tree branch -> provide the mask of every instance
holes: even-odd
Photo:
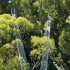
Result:
[[[40,65],[41,62],[40,61],[36,62],[36,63],[31,70],[32,70]]]

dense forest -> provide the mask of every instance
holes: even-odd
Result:
[[[22,66],[23,70],[40,70],[41,63],[42,57],[42,52],[47,50],[48,48],[48,46],[47,45],[43,45],[46,44],[44,43],[49,44],[50,48],[48,60],[48,64],[44,66],[48,67],[48,70],[70,70],[70,0],[0,0],[0,70],[22,70],[21,68]],[[18,42],[21,46],[22,45],[20,39],[17,38],[17,37],[20,33],[22,40],[22,41],[24,48],[26,56],[27,62],[25,62],[24,58],[23,61],[21,56],[19,59],[18,47],[17,49],[17,44]],[[51,17],[51,25],[50,38],[49,38],[44,35],[45,33],[45,32],[44,28],[46,23],[48,19],[48,13]],[[13,4],[16,10],[16,19],[15,17],[11,15],[11,8]],[[20,64],[20,62],[22,59],[22,64]],[[19,29],[17,27],[18,25]],[[10,1],[11,3],[8,2]]]

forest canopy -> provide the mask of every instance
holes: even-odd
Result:
[[[48,58],[48,64],[45,66],[49,69],[47,70],[70,70],[70,37],[70,4],[70,0],[0,0],[0,70],[21,70],[23,68],[25,70],[40,70],[41,63],[42,57],[42,56],[46,54],[41,54],[49,49],[47,48],[50,47]],[[50,33],[50,37],[49,39],[46,35],[45,37],[45,25],[49,23],[47,23],[48,19],[48,15],[51,16],[51,22]],[[20,57],[19,59],[19,54],[17,44],[18,43],[21,48],[22,44],[25,51],[27,62],[25,62],[25,58]],[[11,13],[11,8],[14,7],[15,9],[16,19]],[[21,63],[20,61],[22,61],[22,65]]]

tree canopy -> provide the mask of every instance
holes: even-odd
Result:
[[[16,43],[19,42],[21,46],[21,42],[19,38],[18,40],[17,37],[20,33],[20,35],[22,39],[23,44],[26,55],[27,61],[29,63],[24,62],[24,59],[23,62],[22,67],[26,70],[28,68],[30,70],[40,70],[41,61],[42,57],[42,52],[46,50],[47,50],[48,46],[50,46],[50,49],[48,63],[48,70],[70,70],[70,50],[70,17],[70,0],[10,0],[11,1],[9,4],[9,0],[4,0],[0,0],[0,69],[3,70],[19,70],[21,69],[20,60],[22,60],[22,58],[19,58],[18,55],[18,50],[16,46]],[[49,38],[45,36],[44,35],[45,32],[44,27],[48,18],[48,13],[51,17],[51,27],[50,38]],[[11,16],[11,8],[13,4],[16,11],[17,18]]]

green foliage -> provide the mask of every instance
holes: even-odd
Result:
[[[45,50],[43,51],[47,50],[48,47],[47,42],[51,48],[50,53],[50,58],[49,60],[51,64],[49,65],[53,66],[54,65],[57,69],[58,70],[70,70],[70,56],[69,52],[70,46],[69,48],[70,44],[70,15],[69,17],[70,13],[70,0],[13,0],[15,1],[9,4],[8,1],[10,0],[0,0],[0,14],[1,14],[0,17],[0,70],[7,70],[9,66],[9,70],[19,70],[20,68],[20,63],[16,64],[17,60],[14,59],[18,59],[16,55],[17,55],[16,44],[17,42],[21,44],[19,45],[22,45],[20,40],[19,39],[15,39],[16,35],[21,34],[22,38],[22,40],[24,44],[25,47],[28,60],[31,64],[32,60],[30,61],[29,53],[30,53],[32,57],[33,56],[39,60],[42,55],[42,51]],[[51,22],[52,20],[51,29],[51,38],[55,39],[54,40],[54,41],[51,39],[46,38],[48,37],[42,37],[43,34],[44,24],[47,20],[47,16],[48,14],[51,15]],[[4,13],[10,13],[10,8],[11,10],[12,3],[15,4],[16,11],[18,18],[15,18],[8,14],[3,14]],[[55,70],[54,68],[49,67],[50,69],[48,70]],[[26,63],[22,62],[24,63],[25,70],[26,70]],[[18,29],[17,30],[17,25],[20,28]],[[53,63],[53,65],[51,65],[52,63],[52,61],[56,63]],[[55,49],[54,44],[54,42],[56,47]],[[37,61],[33,61],[34,63]],[[37,36],[32,36],[35,35]],[[31,42],[30,40],[31,38]],[[57,54],[56,52],[57,50]]]
[[[70,51],[69,52],[70,46],[69,48],[70,44],[69,45],[70,41],[70,26],[69,28],[70,25],[68,25],[62,32],[59,38],[59,43],[60,49],[66,56],[69,55]]]
[[[3,60],[4,59],[0,58],[0,69],[3,70],[8,70],[6,69],[11,70],[19,70],[21,66],[20,65],[20,60],[22,59],[17,56],[13,57],[13,58],[8,60],[7,64],[5,64],[4,65]],[[26,70],[26,63],[23,61],[22,67],[23,65],[24,70]]]
[[[37,21],[34,25],[34,31],[33,29],[34,33],[40,34],[38,33],[41,33],[41,29],[42,25],[41,27],[41,22]]]
[[[46,36],[42,37],[32,36],[31,39],[32,45],[33,43],[32,47],[33,49],[30,54],[32,55],[36,55],[34,54],[38,55],[39,59],[40,59],[41,56],[43,51],[46,51],[50,46],[51,51],[50,53],[52,53],[56,48],[55,47],[54,40],[52,39],[47,38]]]
[[[57,58],[56,56],[53,63],[55,67],[59,70],[61,69],[64,70],[63,67],[64,62],[63,64],[63,62],[61,53],[59,51]]]
[[[20,56],[20,58],[17,56],[15,55],[18,55],[18,51],[16,46],[17,42],[20,43],[20,41],[21,40],[18,39],[14,40],[10,43],[5,44],[4,46],[0,48],[0,54],[2,58],[0,58],[1,66],[3,67],[0,67],[1,68],[3,69],[4,67],[7,68],[4,70],[8,70],[7,69],[10,70],[19,70],[21,66],[24,68],[24,70],[26,70],[27,66],[26,68],[27,64],[25,61],[23,61],[23,60]],[[24,62],[21,64],[23,65],[20,65],[20,61]],[[4,65],[5,65],[6,66],[4,66]]]
[[[9,60],[8,61],[8,65],[7,66],[8,70],[19,70],[20,68],[20,60],[18,56],[15,56],[15,57]]]
[[[25,18],[21,17],[18,17],[16,21],[17,25],[19,26],[20,30],[23,34],[25,33],[29,33],[32,29],[33,31],[34,26],[30,21]]]
[[[0,15],[0,26],[1,24],[0,29],[0,39],[3,44],[4,44],[10,41],[14,38],[14,32],[15,32],[17,31],[13,29],[16,29],[14,28],[14,24],[15,18],[8,14],[2,14],[4,15]]]
[[[0,14],[7,13],[11,12],[9,10],[8,0],[0,0]]]
[[[69,14],[68,19],[66,19],[66,23],[69,23],[70,25],[70,16]]]
[[[22,44],[21,40],[16,38],[17,33],[20,33],[20,35],[22,30],[24,32],[22,33],[27,33],[28,31],[28,33],[32,30],[34,29],[34,25],[28,20],[22,17],[17,18],[17,19],[8,14],[2,14],[4,15],[0,15],[0,26],[1,24],[0,29],[0,56],[1,56],[0,60],[1,58],[0,63],[1,61],[0,66],[1,66],[0,69],[3,70],[8,70],[6,69],[11,70],[18,70],[22,67],[21,66],[25,69],[24,70],[28,69],[27,68],[27,63],[24,62],[26,61],[21,61],[23,62],[22,65],[20,65],[20,60],[22,60],[21,56],[19,60],[18,56],[15,55],[18,55],[17,44],[18,42],[21,47],[22,45]],[[18,26],[20,29],[17,29]]]
[[[34,7],[39,7],[40,5],[39,1],[37,1],[33,3]]]
[[[70,53],[69,55],[70,51],[69,52],[70,48],[70,24],[67,24],[67,25],[62,31],[61,35],[59,37],[59,46],[63,59],[64,60],[67,66],[65,67],[69,67],[67,64],[69,64],[70,66],[70,63],[68,63],[70,60]],[[65,21],[68,23],[70,23],[70,20],[68,16],[68,19]],[[68,68],[68,69],[69,69],[70,68]]]

